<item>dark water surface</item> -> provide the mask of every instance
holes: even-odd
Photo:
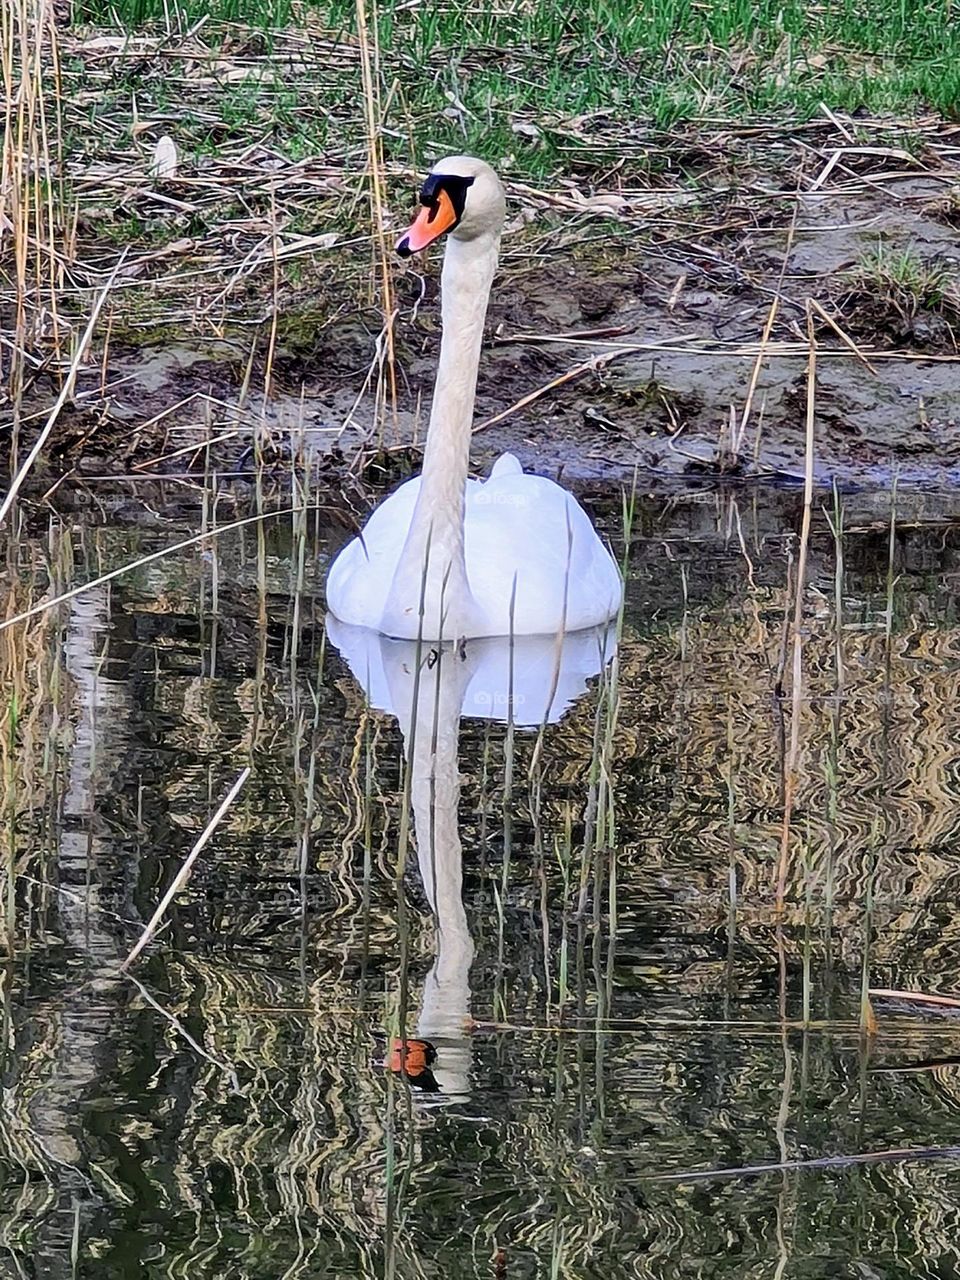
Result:
[[[344,537],[284,518],[226,533],[88,591],[31,623],[1,632],[5,875],[19,877],[1,918],[15,958],[3,972],[0,1275],[14,1277],[597,1277],[954,1277],[960,1270],[960,1153],[919,1151],[960,1145],[960,1022],[875,999],[876,1035],[861,1035],[861,986],[960,993],[960,624],[960,501],[901,494],[891,557],[889,493],[845,498],[842,562],[818,495],[803,612],[801,709],[786,908],[779,918],[773,903],[791,728],[792,596],[799,495],[702,492],[640,502],[618,658],[561,719],[537,731],[470,717],[455,725],[467,667],[425,663],[426,713],[415,717],[421,753],[432,734],[436,776],[410,780],[396,718],[371,708],[324,630],[322,582],[329,555]],[[54,587],[77,585],[197,531],[152,489],[102,517],[69,518],[8,550],[11,614]],[[246,765],[252,772],[131,979],[118,968],[220,800]],[[413,1088],[383,1065],[400,1024],[436,1044],[435,1089]],[[699,1173],[892,1151],[897,1157],[699,1178]],[[472,709],[489,718],[512,696],[484,674],[471,685]],[[417,857],[429,844],[442,927],[436,929]],[[412,666],[401,654],[379,689],[406,698]],[[517,720],[544,718],[531,685],[513,684]],[[218,522],[251,514],[245,498]],[[462,844],[463,905],[454,889]],[[415,813],[408,839],[404,785]]]

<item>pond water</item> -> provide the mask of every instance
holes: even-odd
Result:
[[[947,1277],[960,1269],[960,1025],[952,1014],[877,995],[865,1014],[863,988],[960,993],[960,626],[960,502],[901,493],[891,537],[891,493],[816,496],[800,634],[801,694],[794,700],[793,597],[801,498],[794,492],[703,491],[640,498],[631,531],[622,633],[554,645],[413,654],[325,628],[322,585],[328,559],[346,535],[299,516],[246,524],[137,568],[2,633],[4,866],[18,877],[2,908],[11,961],[3,971],[0,1275],[14,1277],[645,1277]],[[8,549],[8,615],[192,535],[199,518],[156,487],[51,523]],[[212,814],[245,767],[251,770],[143,955],[127,975],[119,968]],[[798,713],[783,910],[775,903],[795,705]],[[220,525],[255,513],[253,498],[233,493],[215,515]],[[610,510],[606,527],[622,552],[621,514]]]

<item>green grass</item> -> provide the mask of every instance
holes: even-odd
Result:
[[[495,157],[514,156],[521,170],[544,171],[559,161],[564,141],[586,113],[607,112],[628,132],[640,123],[663,128],[700,117],[810,116],[823,100],[836,109],[909,112],[928,105],[954,115],[960,102],[960,16],[950,19],[946,0],[841,0],[816,6],[794,0],[694,4],[691,0],[594,0],[571,7],[565,0],[505,0],[496,7],[454,2],[412,7],[400,0],[385,0],[377,10],[384,85],[399,84],[389,124],[402,134],[413,121],[415,138],[444,149],[467,148]],[[348,37],[355,23],[354,3],[344,0],[295,6],[288,0],[176,0],[181,23],[193,23],[205,14],[271,29],[302,21]],[[110,23],[114,16],[131,29],[171,12],[174,0],[78,0],[74,13],[82,19]],[[539,140],[515,133],[517,117],[541,128]],[[343,57],[342,77],[356,85],[354,59]],[[340,88],[335,75],[326,87],[335,100]]]
[[[891,251],[880,246],[876,253],[865,256],[848,275],[850,285],[878,301],[882,301],[906,317],[911,317],[922,311],[946,313],[955,317],[960,313],[960,292],[955,276],[942,260],[925,260],[912,250]]]

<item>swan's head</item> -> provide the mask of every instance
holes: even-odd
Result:
[[[494,170],[483,161],[470,156],[452,156],[439,161],[425,180],[420,192],[421,210],[411,227],[397,243],[397,252],[405,258],[421,250],[445,233],[460,241],[469,241],[483,235],[500,235],[505,215],[505,198],[503,188]]]

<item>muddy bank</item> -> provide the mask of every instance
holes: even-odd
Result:
[[[480,472],[505,448],[517,453],[524,465],[586,492],[617,488],[638,473],[646,486],[712,476],[794,483],[802,476],[807,398],[806,303],[816,299],[816,476],[823,485],[886,486],[895,472],[903,485],[934,487],[960,484],[960,260],[953,193],[960,164],[935,174],[805,192],[788,207],[781,198],[700,236],[650,237],[639,232],[594,236],[569,247],[534,251],[522,226],[507,234],[490,313],[478,392],[474,462]],[[418,464],[439,344],[438,255],[398,275],[394,413],[378,312],[323,298],[283,310],[270,346],[237,332],[212,341],[189,336],[141,347],[115,342],[106,361],[80,376],[76,400],[63,415],[46,459],[45,484],[63,474],[245,475],[253,468],[255,439],[264,465],[284,467],[294,439],[316,458],[326,481],[360,511],[366,487],[390,483]],[[47,391],[38,377],[33,394],[39,405]]]

